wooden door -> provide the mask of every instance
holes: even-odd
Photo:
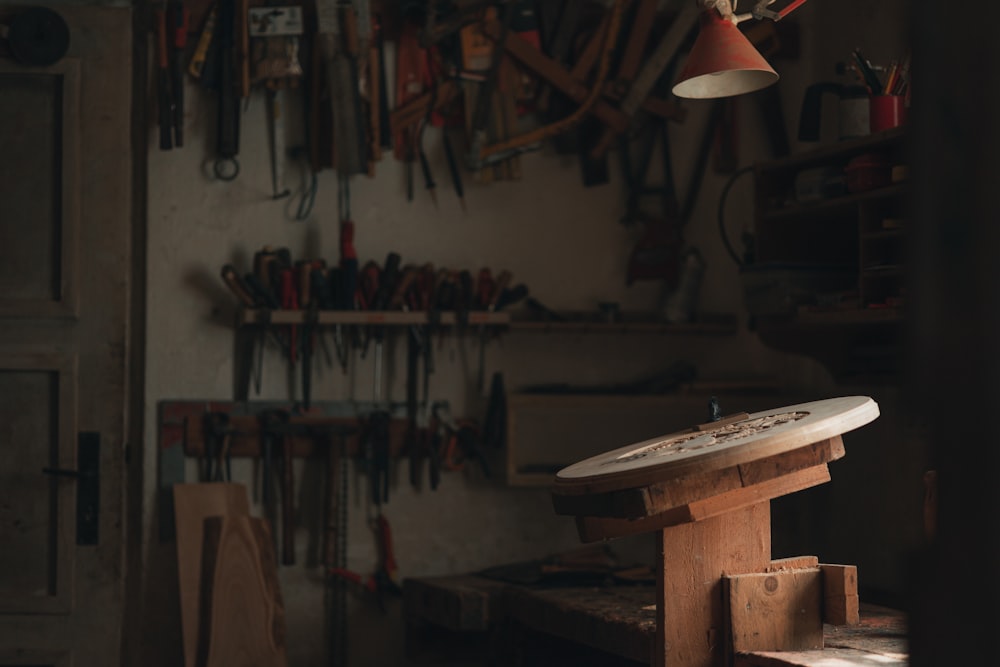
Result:
[[[116,665],[120,663],[123,596],[124,480],[127,420],[132,207],[131,107],[132,49],[131,9],[55,6],[70,30],[69,51],[52,66],[27,66],[0,56],[0,450],[0,665]],[[18,10],[0,5],[0,20]]]

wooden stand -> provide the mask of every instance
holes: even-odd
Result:
[[[559,472],[552,493],[556,512],[575,516],[582,541],[587,542],[643,532],[657,532],[657,630],[652,663],[658,667],[723,667],[732,663],[734,652],[741,650],[786,650],[822,647],[821,571],[814,562],[779,573],[771,560],[769,500],[829,481],[828,463],[845,455],[840,434],[876,419],[878,407],[869,397],[844,397],[733,417],[626,447],[580,462]]]

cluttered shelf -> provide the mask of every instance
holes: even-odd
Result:
[[[827,219],[826,214],[834,214],[839,210],[855,206],[862,203],[898,197],[906,193],[907,186],[906,182],[902,182],[861,192],[807,202],[795,203],[789,203],[780,208],[768,211],[762,214],[760,221],[771,223],[782,221],[792,221],[799,222],[805,219]]]
[[[893,145],[906,137],[906,128],[901,126],[857,138],[845,140],[769,161],[763,166],[768,171],[777,172],[783,170],[795,171],[812,166],[825,164],[850,155],[865,151]]]
[[[831,326],[857,326],[895,324],[902,322],[903,314],[901,308],[872,308],[864,309],[852,308],[830,309],[818,309],[800,308],[798,312],[787,316],[761,316],[756,319],[756,326],[770,328],[814,326],[818,327]]]
[[[853,381],[862,376],[889,382],[899,371],[899,340],[906,295],[906,223],[909,195],[907,129],[900,126],[755,165],[755,261],[742,267],[741,276],[753,325],[765,344],[783,351],[806,355],[823,363],[836,379]]]

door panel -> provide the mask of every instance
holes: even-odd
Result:
[[[9,347],[0,349],[0,440],[3,444],[3,453],[0,457],[0,476],[5,490],[0,508],[0,582],[0,612],[66,613],[70,611],[72,586],[72,553],[75,529],[74,480],[41,474],[44,468],[75,469],[76,389],[76,360],[55,350]]]
[[[53,6],[70,27],[70,47],[65,57],[50,67],[26,67],[0,57],[0,291],[0,665],[120,665],[123,606],[125,434],[129,432],[129,322],[142,316],[130,313],[133,239],[132,57],[133,51],[132,10],[128,7],[90,6],[58,3]],[[87,463],[79,452],[94,452],[99,440],[96,476],[76,477],[71,473]],[[21,7],[0,1],[0,21]],[[85,502],[77,494],[94,489],[99,479],[99,498]],[[92,519],[97,514],[82,532],[77,518]]]
[[[75,273],[79,208],[80,62],[68,58],[50,67],[28,69],[0,59],[0,127],[5,128],[3,135],[3,158],[0,162],[0,201],[4,202],[4,223],[0,224],[0,239],[4,260],[0,265],[0,317],[71,316],[75,314],[77,277]]]

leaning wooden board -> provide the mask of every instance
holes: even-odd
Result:
[[[246,488],[243,484],[226,483],[175,484],[173,491],[175,510],[178,569],[178,577],[185,667],[196,667],[196,663],[200,617],[200,590],[202,575],[202,560],[204,525],[206,518],[216,516],[249,516],[249,504]]]
[[[205,520],[202,578],[202,606],[199,648],[199,665],[206,667],[288,667],[285,643],[286,631],[284,607],[277,576],[277,563],[270,532],[264,519],[246,516],[218,516]]]

